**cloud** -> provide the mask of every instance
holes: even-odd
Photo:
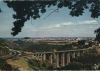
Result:
[[[97,24],[97,21],[95,20],[87,20],[79,22],[79,24]]]
[[[96,20],[87,20],[83,21],[79,21],[75,23],[76,22],[67,22],[56,24],[54,24],[42,27],[35,28],[33,31],[45,31],[43,30],[48,31],[50,31],[56,29],[60,29],[64,27],[67,27],[68,29],[68,26],[75,26],[82,25],[86,25],[90,24],[90,25],[94,24],[98,24]]]
[[[52,25],[47,27],[48,29],[51,28],[58,28],[70,25],[79,25],[84,24],[82,25],[86,24],[84,25],[89,24],[97,24],[97,21],[95,20],[87,20],[83,21],[79,21],[79,22],[75,24],[75,22],[66,22],[58,24]]]
[[[60,27],[68,25],[72,25],[74,23],[72,22],[68,22],[66,23],[56,24],[55,27]]]
[[[74,22],[66,22],[59,24],[53,25],[52,28],[58,27],[57,28],[70,25],[79,25],[84,24],[82,25],[86,24],[84,25],[89,24],[97,24],[97,21],[95,20],[87,20],[83,21],[79,21],[79,22],[75,24]]]
[[[58,24],[48,26],[47,28],[49,29],[50,27],[50,29],[53,28],[59,28],[64,26],[71,25],[74,23],[72,22],[67,22],[65,23],[66,22]]]
[[[54,36],[63,37],[61,36],[70,37],[75,37],[73,36],[80,37],[88,37],[92,36],[95,37],[94,31],[97,27],[98,29],[99,24],[95,25],[87,24],[89,25],[79,25],[81,26],[73,25],[69,25],[65,27],[61,27],[57,26],[60,28],[55,28],[49,29],[51,28],[48,29],[44,28],[46,29],[42,28],[41,27],[41,31],[40,29],[35,29],[37,30],[33,32],[34,34],[32,35],[41,36]],[[61,25],[60,24],[60,26],[61,26]]]

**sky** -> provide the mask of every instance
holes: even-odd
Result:
[[[25,23],[24,27],[22,28],[22,32],[21,32],[16,36],[15,37],[95,37],[94,30],[100,27],[100,20],[99,22],[100,17],[96,19],[90,17],[90,13],[91,14],[88,10],[83,11],[85,12],[82,16],[78,17],[72,17],[69,13],[70,10],[66,8],[58,9],[60,10],[53,12],[52,14],[50,13],[56,9],[58,8],[56,7],[49,7],[51,8],[47,8],[47,12],[45,14],[41,14],[41,17],[39,19],[35,20],[32,19],[26,22]],[[6,4],[1,1],[0,3],[0,7],[2,11],[2,13],[0,13],[0,37],[13,37],[11,34],[12,30],[11,29],[13,26],[13,22],[16,21],[12,18],[12,14],[16,13],[10,8],[8,8]],[[50,14],[52,15],[49,15]]]

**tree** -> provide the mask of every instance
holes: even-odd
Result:
[[[100,28],[99,28],[95,30],[96,36],[95,40],[98,40],[96,41],[100,42]]]
[[[86,40],[85,42],[85,40],[82,40],[78,41],[78,44],[81,45],[85,45]]]
[[[24,0],[25,1],[3,1],[8,4],[6,5],[10,8],[14,8],[12,9],[17,13],[13,15],[13,18],[17,20],[13,22],[14,26],[12,29],[13,32],[11,33],[14,37],[15,36],[20,32],[21,32],[22,27],[23,27],[25,22],[31,18],[35,19],[40,18],[40,13],[44,13],[46,12],[46,8],[48,5],[48,8],[52,6],[57,6],[59,8],[66,7],[71,10],[70,13],[71,16],[77,16],[77,17],[83,14],[85,9],[89,9],[89,10],[91,13],[91,17],[94,18],[98,18],[100,15],[100,0],[39,0],[41,1],[36,0],[32,1],[28,1]]]
[[[1,8],[0,11],[1,13]]]

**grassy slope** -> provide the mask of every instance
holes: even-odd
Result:
[[[19,57],[21,58],[15,60],[11,59],[9,59],[7,60],[8,64],[10,64],[15,67],[17,67],[21,70],[25,70],[23,71],[27,70],[31,71],[32,69],[28,66],[27,59],[23,57]]]

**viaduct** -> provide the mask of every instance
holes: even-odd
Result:
[[[50,62],[49,63],[56,66],[57,67],[62,67],[69,64],[69,62],[70,64],[72,59],[83,55],[89,52],[90,49],[91,51],[91,48],[85,48],[87,49],[82,49],[72,50],[58,51],[54,50],[53,52],[37,52],[32,54],[32,58],[36,60],[44,62],[42,61],[46,62]]]
[[[31,56],[32,58],[41,62],[47,62],[57,67],[62,67],[66,65],[67,65],[72,62],[72,60],[85,54],[91,53],[89,52],[94,49],[92,48],[94,47],[88,47],[90,48],[81,49],[69,50],[61,51],[57,51],[55,50],[51,52],[36,52],[31,54]],[[4,57],[5,56],[6,57],[8,57],[4,55],[7,55],[8,53],[5,49],[5,51],[0,50],[0,58]],[[1,56],[2,54],[3,56]],[[9,48],[9,50],[10,50],[10,49]]]

